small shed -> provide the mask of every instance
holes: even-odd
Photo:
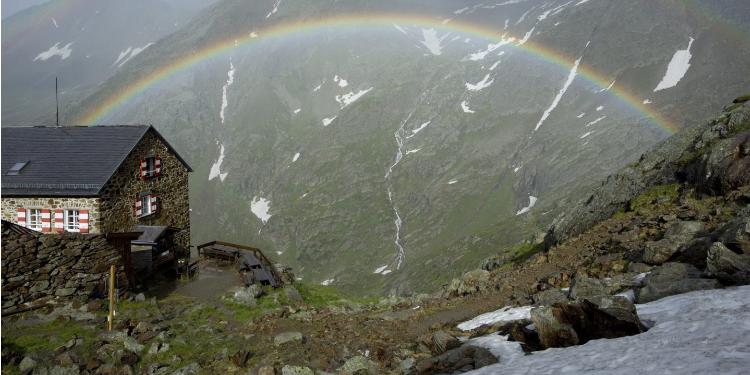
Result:
[[[238,269],[246,285],[254,284],[269,285],[274,287],[278,287],[282,285],[281,277],[276,272],[273,263],[264,255],[260,249],[249,246],[236,244],[220,241],[214,241],[197,246],[199,254],[204,257],[218,259],[230,262],[237,264]]]
[[[175,246],[174,235],[179,229],[166,226],[146,226],[140,225],[134,227],[134,232],[141,232],[137,239],[131,240],[131,249],[132,263],[136,273],[142,278],[147,277],[156,270],[165,266],[171,266],[174,268],[177,256],[177,250]]]

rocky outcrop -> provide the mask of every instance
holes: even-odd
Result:
[[[441,355],[423,360],[417,363],[416,368],[416,372],[421,375],[466,372],[496,363],[498,362],[497,358],[490,353],[487,349],[470,345],[466,345],[461,347],[447,351]]]
[[[738,284],[742,285],[750,283],[750,254],[736,254],[720,242],[713,243],[708,251],[707,266],[707,274],[729,284]]]
[[[551,225],[545,238],[545,247],[550,248],[566,239],[579,234],[596,224],[610,217],[618,211],[627,207],[630,201],[650,188],[657,185],[684,182],[693,185],[700,193],[711,194],[722,194],[750,183],[750,126],[750,102],[740,102],[728,108],[718,117],[704,124],[685,129],[666,140],[651,151],[642,155],[638,162],[627,167],[618,173],[610,176],[587,197],[579,202],[576,206],[556,218]]]
[[[635,293],[637,303],[644,303],[656,300],[667,296],[684,293],[697,290],[712,289],[721,287],[721,285],[716,279],[706,279],[700,278],[701,272],[694,266],[689,264],[672,262],[674,263],[667,263],[655,269],[645,277],[642,288]]]
[[[531,312],[531,319],[537,331],[542,348],[565,347],[583,344],[593,339],[606,338],[613,338],[637,334],[645,331],[645,327],[641,323],[636,313],[634,304],[623,297],[598,297],[598,305],[588,300],[584,300],[580,302],[560,303],[555,305],[535,308]]]

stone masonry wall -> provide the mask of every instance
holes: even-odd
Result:
[[[2,197],[2,219],[17,224],[17,209],[20,207],[27,209],[35,208],[42,209],[50,209],[53,216],[56,209],[84,209],[89,210],[89,233],[101,233],[100,228],[100,221],[99,198],[55,197],[36,197],[32,198],[22,197]]]
[[[188,248],[190,243],[190,230],[188,184],[188,169],[169,151],[167,147],[153,131],[149,131],[116,172],[103,190],[101,197],[101,225],[104,232],[118,232],[127,231],[136,225],[161,225],[172,226],[183,230],[177,234],[175,239],[178,245]],[[134,210],[134,203],[141,193],[157,194],[159,198],[159,208],[157,213],[143,218],[136,217]],[[144,180],[139,179],[139,164],[141,160],[150,156],[157,156],[161,158],[161,175]]]
[[[110,265],[115,264],[118,270],[119,288],[124,289],[126,284],[119,251],[109,243],[103,235],[67,233],[59,234],[43,234],[35,232],[27,234],[20,234],[10,229],[10,225],[3,223],[2,238],[2,314],[12,312],[27,306],[54,299],[86,299],[93,296],[104,296]]]

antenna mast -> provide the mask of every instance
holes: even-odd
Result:
[[[55,89],[56,109],[56,126],[60,127],[59,120],[59,110],[58,91],[58,78],[56,75],[55,80]]]

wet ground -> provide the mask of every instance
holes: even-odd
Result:
[[[145,292],[148,297],[156,297],[160,299],[175,295],[179,295],[194,298],[204,302],[218,302],[221,295],[225,294],[235,287],[242,286],[241,280],[234,265],[205,259],[200,261],[197,275],[189,279],[183,279],[181,280],[168,277],[155,277]]]

